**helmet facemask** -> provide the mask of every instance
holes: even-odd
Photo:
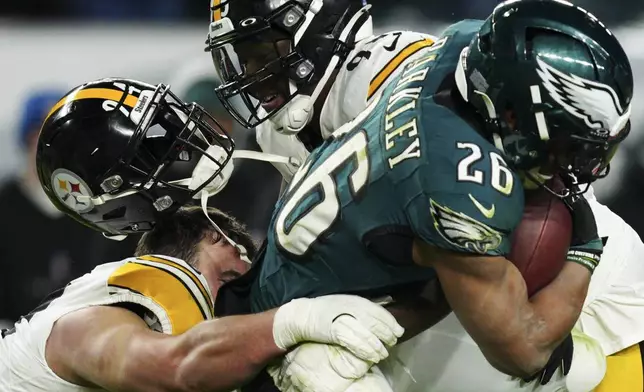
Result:
[[[322,32],[317,30],[324,23],[323,0],[302,1],[290,0],[272,10],[252,11],[264,15],[232,19],[228,15],[229,8],[244,6],[242,1],[223,0],[213,7],[213,21],[210,27],[206,50],[210,52],[222,85],[216,89],[216,93],[226,108],[235,119],[246,128],[252,128],[271,118],[276,125],[277,130],[284,133],[297,133],[313,118],[313,106],[339,63],[345,59],[352,46],[355,36],[353,29],[363,25],[368,18],[367,7],[353,15],[349,13],[342,15],[332,32]]]
[[[296,46],[296,34],[306,21],[306,12],[298,1],[289,1],[279,7],[266,18],[250,17],[241,21],[239,26],[234,28],[230,19],[226,18],[212,23],[207,44],[222,85],[215,91],[226,108],[237,121],[247,128],[252,128],[274,115],[299,93],[303,94],[307,87],[312,81],[314,65],[293,48]]]
[[[159,85],[154,92],[144,90],[130,118],[137,124],[130,141],[120,159],[102,178],[100,186],[103,193],[89,197],[87,201],[95,208],[82,216],[115,234],[124,234],[149,230],[153,221],[171,213],[197,196],[200,191],[220,174],[232,156],[235,145],[215,119],[197,104],[185,104],[164,85]],[[209,159],[216,167],[209,179],[193,190],[182,178],[202,159]],[[144,211],[134,205],[153,205],[154,211]],[[137,221],[132,210],[141,212],[140,223],[130,224]],[[141,204],[140,198],[147,200]],[[120,218],[118,211],[122,211]]]

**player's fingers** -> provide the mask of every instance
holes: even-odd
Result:
[[[372,333],[378,337],[385,344],[390,347],[394,346],[397,342],[397,340],[404,332],[404,328],[397,323],[394,317],[385,310],[381,309],[383,313],[377,312],[387,317],[374,317],[380,315],[375,315],[371,313],[368,313],[353,315],[356,319]]]
[[[276,386],[282,391],[288,391],[293,389],[290,376],[284,370],[282,366],[267,366],[267,371],[273,380]]]
[[[297,365],[292,368],[289,377],[293,392],[338,392],[329,387],[328,388],[329,382],[328,377],[320,378],[320,375],[311,369],[308,369]]]
[[[566,375],[569,373],[572,365],[572,361],[574,353],[574,345],[572,340],[572,336],[570,337],[571,341],[570,343],[567,347],[567,351],[564,357],[563,364],[563,374]]]
[[[369,372],[363,377],[353,383],[347,388],[345,392],[393,392],[391,386],[383,374],[378,370],[377,366],[373,366]]]
[[[403,334],[399,334],[399,330],[392,325],[381,321],[381,320],[374,319],[372,324],[366,326],[368,330],[372,333],[386,345],[392,347],[396,345],[398,338]]]
[[[296,362],[291,362],[288,366],[286,373],[286,377],[288,380],[288,384],[293,392],[310,392],[310,386],[314,383],[312,379],[308,379],[307,377],[311,377],[315,378],[315,375],[309,373],[305,368],[301,366]],[[283,390],[282,386],[279,387],[280,391],[284,391]]]
[[[343,378],[348,379],[357,379],[365,375],[369,370],[372,365],[372,362],[368,362],[360,359],[347,350],[339,346],[326,346],[329,362],[334,372]]]
[[[540,379],[540,385],[544,385],[548,384],[551,380],[556,371],[557,371],[562,363],[560,362],[556,362],[552,363],[548,363],[548,364],[544,370],[542,371]]]
[[[376,363],[384,359],[388,356],[388,351],[378,337],[372,333],[358,321],[350,316],[342,316],[333,323],[332,328],[334,329],[333,334],[337,340],[337,344],[345,348],[361,359]]]
[[[369,306],[366,310],[364,315],[358,313],[356,316],[359,320],[375,325],[382,325],[387,327],[398,338],[402,336],[405,330],[397,321],[393,315],[383,307],[379,305],[374,304],[373,306]]]

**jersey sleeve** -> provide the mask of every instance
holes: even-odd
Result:
[[[510,249],[510,236],[520,221],[523,211],[523,189],[518,177],[508,168],[499,152],[482,139],[475,142],[460,142],[449,143],[439,150],[435,148],[427,153],[433,156],[428,160],[425,168],[417,171],[411,179],[417,188],[417,194],[405,206],[407,216],[415,235],[430,244],[447,250],[484,255],[497,256],[507,255]]]
[[[357,117],[388,84],[392,80],[400,73],[406,64],[420,54],[423,49],[432,45],[435,41],[435,37],[429,35],[407,31],[394,31],[361,40],[350,54],[338,73],[321,111],[320,122],[322,135],[325,139],[344,124]]]
[[[154,256],[143,256],[138,258],[129,260],[113,271],[107,280],[108,287],[115,295],[128,296],[129,301],[120,301],[135,303],[142,306],[152,313],[161,325],[163,332],[174,335],[181,334],[200,322],[213,318],[214,307],[212,297],[204,277],[186,263],[176,259]]]

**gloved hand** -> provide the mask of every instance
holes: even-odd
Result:
[[[311,299],[307,298],[296,299],[280,307],[276,313],[273,326],[273,335],[277,346],[285,350],[301,342],[313,342],[334,344],[345,348],[360,359],[374,363],[378,362],[389,355],[386,346],[393,346],[404,332],[404,328],[398,324],[393,316],[381,306],[361,297],[349,295],[331,295]]]
[[[545,367],[540,371],[528,379],[523,379],[524,382],[529,383],[537,379],[540,385],[545,385],[550,381],[557,370],[561,368],[563,375],[568,375],[572,364],[574,349],[573,339],[572,334],[569,334],[559,346],[554,350]]]
[[[283,392],[388,392],[392,391],[384,376],[371,362],[361,360],[343,348],[337,346],[314,343],[304,343],[285,355],[280,365],[268,366],[268,372],[274,380],[276,386]]]
[[[587,268],[593,273],[600,261],[603,250],[603,244],[598,234],[597,226],[593,212],[586,198],[581,195],[573,195],[563,199],[571,212],[573,229],[571,245],[567,255],[568,261],[577,263]]]
[[[355,381],[347,388],[345,392],[393,392],[393,389],[384,375],[376,365],[373,365],[369,370],[365,376]]]
[[[602,381],[605,375],[607,366],[606,355],[599,341],[584,333],[579,328],[574,328],[571,333],[574,344],[574,352],[571,369],[565,380],[566,392],[585,392],[594,390]]]
[[[571,392],[584,392],[593,390],[601,383],[606,371],[606,356],[599,342],[581,331],[576,327],[553,353],[548,363],[544,369],[529,379],[522,380],[525,384],[536,381],[543,385],[551,381],[560,383],[565,375],[565,390]],[[559,375],[555,376],[559,368],[563,369]]]

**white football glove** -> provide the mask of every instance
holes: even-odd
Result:
[[[380,361],[388,356],[386,345],[391,347],[396,344],[397,340],[404,332],[404,328],[398,324],[393,316],[381,306],[361,297],[349,295],[331,295],[311,299],[307,298],[296,299],[280,307],[276,313],[273,326],[273,335],[277,346],[285,350],[301,342],[315,342],[333,344],[344,347],[361,359],[375,363]]]
[[[347,388],[345,392],[392,392],[394,391],[384,375],[378,367],[379,366],[373,365],[369,370],[365,376],[355,381]]]
[[[283,392],[388,392],[392,391],[384,376],[371,362],[361,360],[342,347],[316,343],[304,343],[285,355],[280,365],[268,367],[268,371],[278,388]]]
[[[577,327],[572,330],[574,350],[572,363],[570,371],[566,377],[566,390],[570,392],[582,392],[594,390],[601,382],[606,372],[607,365],[606,361],[606,357],[600,343],[590,336],[582,332]]]

